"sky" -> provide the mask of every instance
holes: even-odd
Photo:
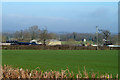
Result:
[[[69,32],[88,33],[95,33],[96,31],[96,26],[98,26],[100,30],[101,29],[108,30],[112,33],[117,33],[118,31],[118,3],[116,2],[3,2],[2,5],[2,31],[5,32],[13,32],[19,30],[23,30],[28,28],[34,25],[38,25],[40,29],[47,28],[49,32],[58,32],[56,33],[65,32]]]

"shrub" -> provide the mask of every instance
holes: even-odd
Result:
[[[91,46],[86,46],[88,47],[84,46],[77,46],[63,45],[59,45],[51,46],[37,45],[5,45],[7,46],[2,46],[2,49],[7,50],[7,49],[10,50],[95,50],[98,48]],[[120,48],[110,48],[105,46],[103,47],[99,47],[99,50],[119,50]]]
[[[42,72],[38,66],[37,68],[33,70],[29,70],[27,69],[25,70],[21,68],[14,68],[10,66],[6,65],[5,64],[2,68],[2,70],[3,74],[2,72],[3,77],[2,75],[3,80],[10,79],[42,79],[46,78],[51,79],[49,78],[54,79],[68,79],[68,78],[72,79],[74,78],[79,79],[83,78],[81,79],[96,78],[102,78],[106,79],[113,78],[112,75],[113,74],[107,74],[109,73],[104,74],[94,73],[95,72],[88,73],[85,68],[85,66],[82,74],[79,70],[77,74],[75,74],[68,69],[59,71],[54,71],[52,70],[43,72],[43,70]],[[118,77],[118,74],[117,73],[115,79],[119,78]]]

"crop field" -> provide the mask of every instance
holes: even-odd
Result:
[[[2,64],[12,65],[13,67],[17,67],[21,68],[22,67],[24,69],[28,69],[33,70],[31,69],[36,69],[36,67],[40,67],[40,70],[45,71],[54,70],[59,71],[67,68],[75,73],[77,73],[79,69],[81,72],[84,68],[85,65],[85,67],[87,72],[98,72],[103,74],[106,73],[113,74],[113,76],[117,74],[118,72],[118,51],[116,50],[97,50],[99,51],[93,50],[3,50],[2,53]]]

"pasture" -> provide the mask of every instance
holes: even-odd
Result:
[[[79,69],[81,72],[84,68],[85,65],[85,67],[87,72],[98,72],[103,74],[106,73],[113,74],[114,77],[118,72],[118,51],[116,50],[83,50],[2,50],[2,64],[12,65],[14,67],[21,67],[25,69],[29,69],[31,70],[37,68],[35,67],[40,67],[40,70],[44,71],[48,71],[52,69],[53,70],[60,71],[61,69],[65,69],[67,68],[75,73],[77,73]]]

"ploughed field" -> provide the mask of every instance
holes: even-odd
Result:
[[[22,67],[24,69],[28,69],[32,70],[37,68],[38,69],[37,67],[40,67],[40,70],[45,71],[54,70],[59,71],[63,70],[67,68],[71,71],[75,72],[73,73],[78,73],[78,69],[79,70],[82,72],[84,69],[84,65],[85,67],[87,72],[98,72],[102,74],[106,73],[113,74],[115,77],[118,72],[118,51],[116,50],[83,50],[2,50],[2,64],[12,65],[13,67],[17,67],[21,68]]]

